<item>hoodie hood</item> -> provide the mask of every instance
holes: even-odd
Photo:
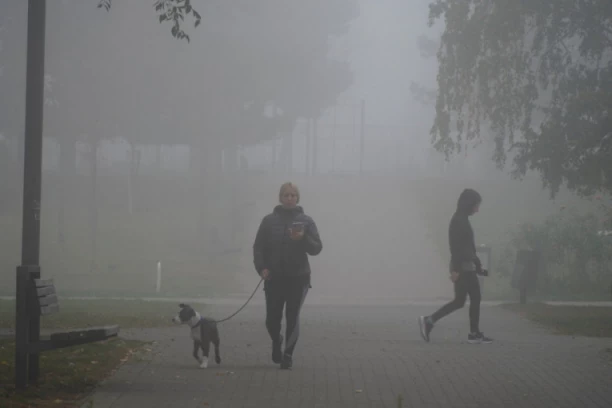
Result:
[[[481,203],[482,199],[479,193],[472,189],[465,189],[461,194],[458,200],[457,205],[457,212],[463,214],[468,215],[472,215],[475,206]]]

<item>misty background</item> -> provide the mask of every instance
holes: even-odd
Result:
[[[432,147],[430,132],[436,109],[414,90],[436,87],[437,61],[427,50],[427,38],[438,39],[444,27],[428,27],[428,2],[392,0],[339,0],[239,2],[240,7],[217,1],[198,8],[203,20],[197,29],[188,28],[190,42],[176,40],[158,20],[149,0],[116,1],[109,12],[96,8],[96,0],[59,0],[48,3],[41,251],[42,275],[54,278],[61,294],[81,296],[121,296],[230,297],[247,295],[257,283],[251,247],[259,222],[277,203],[280,183],[291,180],[300,186],[303,206],[319,227],[325,249],[313,260],[313,288],[309,301],[351,303],[429,300],[449,297],[447,227],[460,192],[467,187],[478,189],[485,200],[473,223],[478,243],[492,246],[491,277],[484,284],[484,299],[516,297],[509,282],[520,228],[541,222],[565,208],[583,212],[597,211],[597,204],[562,189],[554,201],[541,187],[539,175],[528,173],[520,182],[492,162],[494,143],[485,141],[448,159]],[[14,293],[14,270],[20,258],[27,1],[4,0],[0,6],[0,286],[2,296]],[[565,296],[573,291],[560,284],[547,296]],[[156,293],[157,262],[163,266],[161,289]],[[585,293],[602,297],[596,281]]]

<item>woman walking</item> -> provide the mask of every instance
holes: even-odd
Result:
[[[455,298],[430,316],[422,316],[418,319],[421,334],[424,340],[430,342],[430,333],[437,321],[464,306],[468,295],[470,299],[469,315],[470,325],[470,332],[468,336],[468,343],[491,343],[492,339],[485,336],[480,330],[479,326],[481,295],[478,275],[488,276],[488,272],[482,269],[481,262],[476,253],[474,233],[468,218],[478,212],[482,199],[479,193],[471,189],[465,189],[461,194],[457,203],[457,208],[451,220],[449,227],[449,240],[451,256],[450,271],[451,279],[454,284]]]
[[[280,205],[276,206],[271,214],[264,217],[258,230],[253,247],[255,269],[264,281],[264,287],[266,299],[266,326],[272,341],[272,360],[283,369],[290,369],[293,364],[292,357],[299,334],[299,314],[309,288],[311,272],[308,257],[318,255],[322,249],[322,243],[315,222],[305,214],[303,208],[299,206],[300,194],[296,185],[289,182],[281,186],[279,194]],[[285,338],[281,334],[281,323],[284,309],[285,309],[286,323]],[[286,340],[284,353],[282,349],[284,339]]]

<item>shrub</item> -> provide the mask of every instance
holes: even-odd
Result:
[[[612,234],[605,234],[610,222],[610,208],[602,203],[601,210],[596,213],[579,214],[575,209],[569,210],[562,208],[557,214],[547,217],[542,224],[525,223],[512,233],[510,241],[500,257],[499,266],[500,273],[509,276],[512,272],[517,250],[523,249],[541,250],[543,264],[538,279],[537,293],[548,295],[591,295],[607,293],[612,279]]]

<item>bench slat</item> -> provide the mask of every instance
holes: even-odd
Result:
[[[55,287],[53,286],[48,286],[44,287],[41,287],[37,288],[37,294],[39,297],[43,296],[52,295],[56,293]]]
[[[47,296],[43,296],[38,298],[39,305],[42,307],[45,306],[51,306],[59,303],[58,299],[56,295],[51,295]]]
[[[59,311],[59,304],[55,304],[47,306],[41,306],[40,309],[41,315],[48,315],[56,313],[60,312]]]
[[[84,343],[104,340],[119,334],[119,325],[113,325],[111,326],[94,327],[83,329],[74,329],[69,331],[50,334],[50,342],[57,345],[65,344],[80,344]]]
[[[111,325],[113,326],[96,327],[81,329],[74,329],[66,332],[54,333],[48,336],[46,340],[42,340],[37,343],[32,343],[28,345],[28,348],[31,353],[38,353],[46,351],[79,345],[106,340],[119,334],[119,325]]]
[[[54,286],[54,284],[53,279],[34,279],[35,284],[37,288],[44,287]]]

